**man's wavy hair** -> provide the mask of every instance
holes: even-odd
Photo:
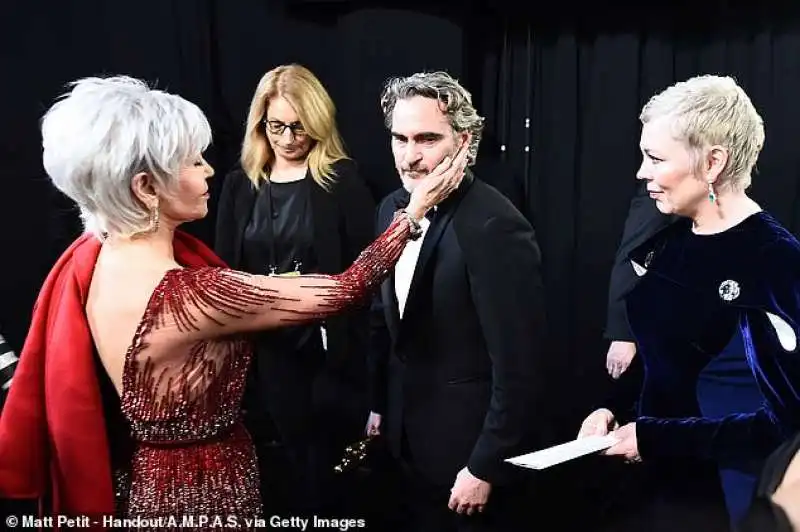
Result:
[[[385,84],[380,101],[386,125],[390,129],[392,125],[392,114],[397,101],[419,96],[439,100],[442,112],[446,115],[453,130],[458,133],[468,132],[472,135],[469,147],[467,164],[471,166],[475,164],[484,126],[484,118],[479,116],[472,102],[472,95],[445,71],[417,73],[407,77],[398,77],[389,79]]]

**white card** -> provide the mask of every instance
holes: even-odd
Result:
[[[592,436],[572,441],[534,452],[506,459],[506,462],[522,467],[539,470],[543,469],[580,457],[607,449],[617,443],[618,439],[609,434],[605,436]]]

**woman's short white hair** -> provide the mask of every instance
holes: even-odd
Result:
[[[719,176],[717,183],[721,186],[729,186],[735,190],[744,190],[751,185],[752,171],[765,142],[764,122],[745,92],[731,77],[703,75],[680,82],[653,96],[643,108],[639,118],[643,124],[665,116],[670,120],[674,138],[687,144],[695,159],[699,162],[704,149],[714,145],[724,146],[729,152],[727,165]]]
[[[190,158],[201,154],[211,142],[211,128],[203,112],[194,104],[178,96],[150,88],[144,81],[124,76],[105,78],[91,77],[71,83],[72,90],[61,97],[47,112],[42,120],[43,156],[44,167],[55,186],[78,205],[86,230],[100,237],[104,235],[131,235],[146,229],[150,222],[150,210],[132,193],[132,177],[146,171],[163,188],[174,186],[180,170]]]

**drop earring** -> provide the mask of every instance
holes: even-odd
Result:
[[[711,183],[710,181],[708,184],[708,198],[711,203],[715,203],[717,199],[717,197],[714,190],[712,181]]]
[[[160,212],[159,207],[157,202],[154,207],[150,212],[149,226],[146,232],[153,233],[157,232],[159,228],[160,216]]]

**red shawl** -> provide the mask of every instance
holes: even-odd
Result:
[[[99,385],[95,371],[93,342],[85,312],[87,296],[101,244],[95,237],[85,234],[76,240],[57,261],[46,279],[35,304],[30,328],[0,421],[0,497],[34,499],[52,495],[52,515],[110,515],[115,511],[109,451]],[[174,243],[175,258],[181,264],[189,267],[225,265],[207,246],[185,233],[176,232]]]

